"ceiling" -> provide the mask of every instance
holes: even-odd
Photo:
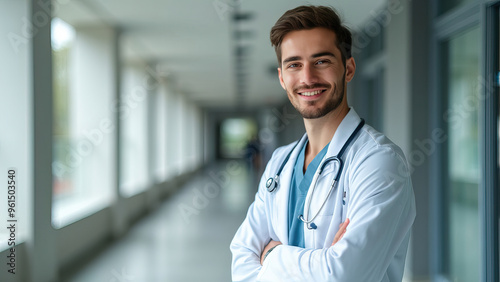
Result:
[[[284,101],[286,97],[278,82],[276,57],[269,40],[269,31],[278,18],[287,10],[303,4],[328,5],[335,7],[346,21],[346,25],[353,31],[357,30],[384,4],[385,0],[303,1],[296,0],[278,1],[250,0],[116,0],[83,0],[79,1],[54,1],[57,5],[54,10],[54,16],[62,19],[75,27],[102,24],[118,27],[121,31],[120,45],[125,62],[141,61],[151,65],[168,77],[168,81],[179,95],[186,95],[188,99],[205,108],[258,107],[275,105]],[[234,20],[234,15],[239,15],[240,20]]]

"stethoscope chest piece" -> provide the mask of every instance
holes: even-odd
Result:
[[[272,192],[277,189],[278,183],[278,176],[275,176],[275,178],[270,177],[266,182],[266,187],[268,191],[268,192]]]

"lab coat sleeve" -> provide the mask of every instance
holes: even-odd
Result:
[[[231,243],[230,248],[232,255],[232,281],[256,281],[257,275],[261,269],[260,258],[261,252],[270,240],[268,228],[268,217],[265,210],[265,181],[269,164],[260,181],[258,192],[256,193],[255,200],[250,206],[246,217],[236,233]]]
[[[332,247],[321,249],[305,249],[292,246],[280,245],[271,252],[266,259],[258,277],[258,281],[389,281],[387,275],[389,267],[396,277],[402,276],[410,229],[415,217],[415,208],[414,197],[406,161],[400,151],[396,152],[393,147],[379,149],[364,156],[356,156],[346,175],[349,181],[350,199],[347,216],[351,221],[342,239]],[[399,263],[392,265],[394,257],[399,257]]]

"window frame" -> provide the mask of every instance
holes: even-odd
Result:
[[[498,124],[497,120],[499,112],[498,95],[498,85],[494,86],[494,79],[499,69],[499,25],[500,1],[489,1],[483,0],[476,3],[463,5],[439,16],[437,1],[432,1],[431,6],[433,16],[430,61],[431,106],[431,128],[443,128],[444,122],[441,117],[441,113],[446,97],[440,94],[443,90],[440,84],[443,80],[441,69],[444,63],[439,56],[441,44],[456,34],[475,26],[479,27],[481,36],[480,57],[480,76],[486,78],[481,91],[486,98],[481,101],[479,112],[479,156],[480,168],[479,199],[479,215],[481,246],[480,254],[481,258],[479,273],[481,281],[499,281],[499,238],[498,233],[499,217],[498,206],[499,202],[498,183]],[[431,214],[436,215],[431,218],[430,226],[431,230],[431,271],[433,278],[439,281],[450,281],[443,275],[447,272],[445,258],[446,250],[443,243],[447,236],[447,231],[444,224],[445,202],[445,192],[442,188],[446,184],[444,174],[447,170],[446,163],[447,155],[446,144],[439,144],[439,150],[432,156],[430,172],[431,179],[430,196]]]
[[[500,30],[499,20],[500,14],[500,1],[485,5],[482,11],[483,16],[482,21],[482,25],[484,29],[483,52],[484,71],[486,80],[483,91],[486,98],[482,106],[484,122],[482,122],[482,132],[484,140],[482,153],[484,157],[483,162],[484,168],[482,174],[484,191],[480,196],[480,204],[484,207],[481,209],[482,233],[482,265],[483,281],[499,281],[500,276],[499,245],[499,191],[498,171],[499,169],[498,151],[499,145],[498,119],[499,115],[499,82],[495,81],[500,73],[500,65],[499,58],[500,48],[499,44]]]

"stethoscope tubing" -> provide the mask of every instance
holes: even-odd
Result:
[[[343,169],[343,161],[337,156],[333,156],[335,157],[330,157],[325,160],[320,167],[320,168],[313,179],[312,184],[314,182],[313,189],[309,195],[306,200],[306,206],[309,208],[305,211],[308,213],[310,208],[310,201],[312,200],[312,196],[316,187],[317,180],[323,171],[327,164],[328,164],[332,161],[336,161],[339,165],[338,171],[332,181],[330,185],[329,191],[326,197],[318,211],[312,219],[306,220],[302,215],[298,218],[305,223],[308,224],[308,228],[310,227],[309,224],[313,222],[314,220],[319,214],[323,208],[334,189],[335,191],[335,186],[338,182],[340,178],[341,173]],[[307,216],[309,214],[306,214],[306,218]]]
[[[361,121],[345,143],[337,155],[332,157],[327,158],[322,164],[316,175],[313,180],[312,191],[308,195],[306,199],[306,203],[305,208],[306,216],[299,216],[299,219],[305,223],[308,229],[316,229],[317,227],[313,222],[320,213],[323,208],[328,200],[336,185],[339,181],[343,170],[344,163],[342,157],[345,152],[355,137],[364,125],[364,121],[362,118]],[[308,214],[311,207],[311,203],[314,192],[317,185],[317,180],[321,174],[328,163],[333,162],[331,161],[336,161],[339,165],[337,172],[331,183],[329,191],[322,204],[314,216],[310,219],[308,219]],[[342,204],[345,205],[345,203]]]
[[[306,213],[306,218],[302,215],[299,216],[299,219],[305,223],[308,229],[316,229],[317,227],[313,222],[314,220],[319,214],[325,205],[336,185],[340,179],[342,173],[344,162],[343,164],[342,156],[358,133],[364,125],[366,123],[362,118],[361,121],[345,143],[337,155],[337,156],[330,157],[324,160],[319,169],[316,173],[312,181],[313,185],[311,186],[313,187],[311,191],[306,198],[305,209]],[[307,219],[309,210],[310,210],[312,198],[316,187],[317,181],[319,177],[328,163],[333,161],[338,161],[339,167],[335,176],[331,183],[329,191],[318,211],[316,213],[311,219]],[[276,190],[279,180],[279,176],[294,150],[301,141],[297,141],[297,142],[292,149],[285,158],[275,176],[270,178],[266,182],[266,188],[270,193]],[[345,205],[345,202],[342,204]]]

